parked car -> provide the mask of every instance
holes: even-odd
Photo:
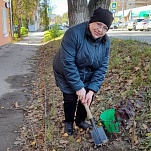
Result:
[[[144,30],[148,31],[151,30],[151,20],[149,20],[144,26]]]
[[[122,26],[122,22],[118,21],[119,22],[113,23],[112,24],[110,28],[111,29],[116,29],[121,26]]]
[[[112,25],[111,23],[110,29],[117,29],[119,27],[113,23]]]
[[[63,30],[63,26],[62,25],[58,25],[59,29],[59,30]]]
[[[136,30],[140,30],[141,31],[145,30],[145,27],[144,27],[150,20],[151,19],[147,19],[143,20],[137,23],[136,26]]]
[[[141,21],[145,19],[142,19],[138,18],[140,19],[135,19],[128,22],[127,28],[129,31],[134,30],[136,30],[136,24]]]

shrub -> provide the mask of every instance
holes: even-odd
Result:
[[[54,38],[58,37],[59,35],[59,29],[58,24],[57,26],[56,24],[52,26],[50,32],[51,37]]]
[[[24,28],[26,27],[21,27],[20,31],[21,35],[22,36],[26,36],[28,33],[28,29]]]
[[[16,33],[14,33],[14,40],[17,41],[18,39],[18,34]]]
[[[47,31],[45,31],[44,36],[44,42],[46,42],[58,37],[64,34],[64,31],[60,30],[59,31],[59,26],[55,24],[56,25],[51,26],[51,29]]]
[[[21,37],[23,37],[27,36],[28,32],[28,29],[24,28],[26,27],[21,27],[20,30]],[[17,29],[18,27],[16,25],[16,30],[14,32],[14,40],[17,41],[18,39],[18,34]]]

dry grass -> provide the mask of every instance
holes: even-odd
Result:
[[[88,131],[85,132],[75,126],[75,135],[72,137],[67,137],[63,132],[64,125],[63,123],[64,117],[62,97],[60,90],[56,87],[52,69],[52,61],[54,56],[60,45],[60,40],[53,41],[48,43],[44,46],[45,52],[45,69],[44,69],[46,88],[47,110],[47,117],[45,121],[47,126],[46,128],[47,136],[47,146],[49,151],[90,151],[96,150],[103,151],[109,151],[113,150],[118,151],[136,150],[143,151],[148,150],[151,146],[151,105],[151,64],[151,47],[145,43],[141,43],[137,41],[127,40],[111,39],[112,42],[110,60],[108,72],[104,83],[102,87],[99,92],[95,95],[95,99],[92,105],[91,110],[97,124],[100,125],[101,122],[99,117],[102,112],[106,109],[112,108],[121,100],[128,100],[130,99],[136,101],[138,100],[142,102],[143,106],[138,110],[136,110],[136,137],[137,135],[136,144],[132,150],[131,135],[131,129],[125,130],[121,129],[121,132],[116,134],[107,132],[107,135],[110,141],[107,145],[96,148],[95,147],[91,138]]]

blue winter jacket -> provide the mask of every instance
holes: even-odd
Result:
[[[88,29],[88,22],[85,22],[74,26],[70,28],[66,31],[61,43],[61,46],[59,50],[56,54],[54,58],[53,63],[54,74],[57,86],[59,87],[62,92],[67,93],[74,93],[84,87],[87,89],[94,90],[92,91],[97,92],[100,88],[104,80],[107,70],[109,58],[110,46],[110,41],[109,37],[105,34],[106,40],[105,44],[101,42],[102,38],[100,38],[96,40],[90,40],[86,34],[86,32]]]

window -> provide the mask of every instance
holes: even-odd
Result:
[[[6,12],[6,8],[3,7],[2,10],[2,21],[3,33],[4,37],[8,36],[7,29],[7,23],[6,18],[7,20]]]

